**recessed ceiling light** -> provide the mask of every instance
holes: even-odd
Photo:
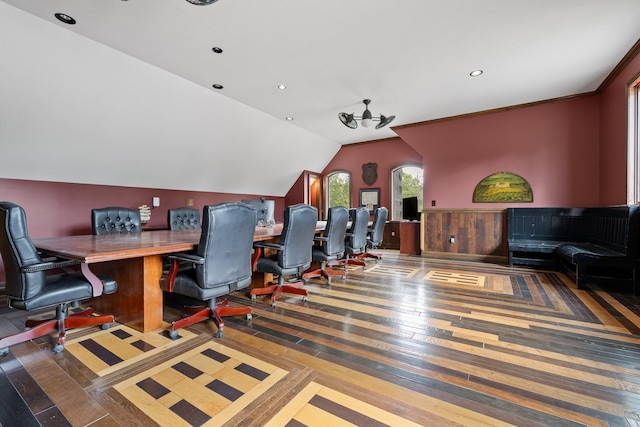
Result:
[[[286,117],[286,120],[288,121],[292,121],[295,119],[292,117]]]
[[[282,90],[286,89],[286,85],[282,84],[280,84],[279,86],[278,84],[278,89]]]
[[[211,86],[215,89],[219,89],[217,90],[223,89],[223,86],[219,84],[214,84]]]
[[[479,76],[483,74],[483,70],[475,70],[470,73],[470,76],[475,77]]]
[[[60,21],[66,24],[72,25],[76,24],[76,20],[72,17],[66,14],[62,13],[55,13],[55,17]]]
[[[213,47],[212,50],[214,53],[218,53],[219,54],[223,52],[223,49],[219,47]]]

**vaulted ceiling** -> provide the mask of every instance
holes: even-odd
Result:
[[[321,171],[343,144],[393,137],[395,126],[595,91],[640,37],[640,3],[636,0],[542,0],[531,2],[508,0],[400,0],[392,2],[379,0],[220,0],[203,7],[182,0],[4,0],[0,1],[0,97],[1,177],[51,180],[283,196],[303,170]],[[373,115],[397,116],[388,127],[349,129],[338,121],[338,112],[361,114],[367,97]],[[77,22],[73,26],[57,20],[55,13],[67,14]],[[30,158],[29,167],[16,165],[15,157]],[[469,75],[476,69],[484,72],[476,78]]]

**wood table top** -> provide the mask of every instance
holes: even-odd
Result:
[[[139,233],[104,235],[82,235],[32,239],[35,247],[46,253],[64,258],[73,259],[86,263],[92,263],[147,256],[152,255],[159,255],[193,250],[199,242],[202,230],[197,230],[158,230]],[[277,224],[272,227],[255,227],[254,241],[270,240],[281,235],[283,224]],[[316,227],[318,231],[324,229],[326,221],[319,221]]]

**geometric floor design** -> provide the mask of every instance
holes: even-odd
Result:
[[[289,372],[282,369],[214,342],[209,342],[118,384],[114,388],[161,426],[175,427],[180,426],[219,426],[226,422],[265,392]]]
[[[0,380],[4,393],[0,403],[1,426],[56,426],[203,425],[261,427],[268,425],[384,425],[401,426],[411,421],[420,425],[444,427],[482,426],[640,427],[640,297],[632,294],[626,283],[589,282],[586,290],[578,290],[570,277],[553,271],[453,260],[421,259],[390,254],[377,263],[387,267],[350,268],[346,279],[335,279],[329,287],[317,280],[308,282],[309,299],[284,298],[273,308],[268,299],[251,302],[247,292],[233,292],[229,297],[232,304],[252,306],[253,320],[230,316],[223,338],[214,338],[215,326],[208,322],[181,329],[177,344],[156,331],[142,335],[116,324],[104,332],[98,328],[72,329],[67,336],[68,351],[53,353],[51,336],[11,346],[9,354],[0,359]],[[0,330],[15,331],[32,315],[5,306],[0,306]],[[180,315],[176,307],[166,306],[165,317],[169,322]],[[146,356],[164,345],[173,345],[167,352]]]
[[[213,341],[184,353],[117,384],[112,387],[125,398],[161,426],[218,426],[227,422],[289,373],[285,370]],[[271,426],[403,426],[417,426],[417,424],[320,384],[311,382],[282,408],[266,425]],[[105,376],[169,347],[180,344],[196,336],[185,329],[181,329],[179,339],[172,341],[165,332],[166,326],[157,332],[142,333],[122,325],[114,325],[109,329],[67,341],[66,349],[90,369],[99,376]]]
[[[398,416],[316,383],[312,381],[293,399],[267,423],[264,427],[287,426],[307,426],[311,427],[340,426],[364,426],[371,427],[394,426],[419,426],[419,425]]]
[[[448,271],[438,270],[430,270],[424,278],[424,280],[430,280],[452,284],[467,285],[480,287],[484,286],[486,278],[485,276],[466,273],[456,273]]]
[[[180,330],[179,339],[173,340],[165,333],[169,326],[165,324],[158,332],[144,333],[135,330],[123,325],[114,325],[110,328],[82,337],[68,340],[65,349],[72,354],[94,373],[101,377],[135,363],[142,359],[164,351],[168,348],[181,344],[195,336],[194,334],[185,329]]]
[[[381,274],[386,275],[391,275],[403,277],[407,278],[412,277],[421,269],[417,268],[401,267],[393,265],[386,265],[382,263],[379,263],[372,266],[367,266],[366,269],[367,273]]]

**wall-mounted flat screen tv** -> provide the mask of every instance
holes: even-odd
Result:
[[[418,209],[418,200],[417,196],[411,197],[403,198],[402,205],[402,216],[403,220],[415,221],[420,219]]]

